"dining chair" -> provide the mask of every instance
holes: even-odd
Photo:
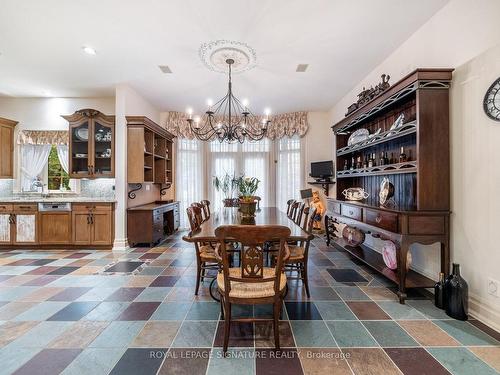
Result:
[[[295,222],[295,219],[297,211],[299,206],[299,202],[295,201],[294,201],[291,207],[290,214],[289,213],[289,218]]]
[[[199,225],[200,225],[209,218],[206,216],[203,204],[197,202],[193,202],[192,204],[191,202],[191,207],[196,207],[200,209],[195,211],[198,213],[199,211],[198,220],[199,218]]]
[[[203,242],[194,242],[197,264],[197,271],[195,291],[195,295],[198,295],[200,281],[203,282],[205,278],[206,270],[218,270],[218,261],[215,254],[215,250],[218,246],[218,244]],[[195,205],[191,205],[190,207],[187,207],[187,214],[190,227],[192,233],[199,231],[200,229],[201,208]]]
[[[288,217],[292,216],[291,215],[291,210],[293,205],[295,201],[294,199],[291,199],[287,201],[287,212],[286,212]]]
[[[286,240],[290,235],[291,231],[288,227],[276,225],[261,225],[257,226],[237,225],[225,225],[218,227],[215,231],[216,236],[221,244],[216,250],[216,255],[222,266],[217,276],[217,284],[219,293],[221,297],[221,310],[224,321],[224,331],[223,354],[227,353],[231,324],[233,322],[273,321],[275,348],[280,351],[279,332],[279,318],[283,303],[284,294],[286,286],[286,277],[283,271],[284,264],[290,254]],[[273,304],[273,318],[266,317],[262,318],[232,318],[232,304],[248,305]],[[264,244],[269,241],[279,241],[279,251],[276,257],[276,263],[274,267],[264,267],[264,254],[263,250]],[[232,268],[229,263],[226,242],[229,238],[237,241],[241,244],[240,253],[240,266]]]
[[[203,207],[203,209],[204,215],[206,219],[205,220],[209,219],[211,215],[210,208],[210,201],[208,200],[201,200],[200,204],[201,203]]]
[[[303,214],[305,207],[305,203],[303,202],[298,204],[296,215],[294,219],[295,223],[300,226],[302,219]]]
[[[287,276],[288,280],[302,280],[308,299],[310,296],[308,281],[308,254],[310,245],[310,241],[309,239],[305,241],[301,241],[295,244],[288,244],[290,254],[289,258],[285,262],[285,271],[289,271],[291,274],[294,270],[298,273],[298,277]],[[309,234],[312,234],[315,212],[315,208],[305,207],[304,212],[308,219],[304,221],[302,229]],[[274,258],[274,263],[277,261]]]
[[[257,209],[260,210],[260,206],[261,198],[260,196],[253,196],[254,199],[257,203]]]

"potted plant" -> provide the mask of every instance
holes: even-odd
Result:
[[[213,180],[213,184],[216,190],[222,193],[224,197],[223,200],[224,207],[234,207],[234,193],[238,186],[238,179],[235,175],[231,175],[226,172],[223,177],[214,176]]]
[[[238,180],[238,188],[240,195],[240,211],[244,217],[254,217],[256,209],[256,203],[254,195],[258,188],[259,182],[261,181],[254,177],[240,177]]]

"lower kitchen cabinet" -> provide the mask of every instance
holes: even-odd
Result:
[[[39,212],[39,240],[40,244],[71,244],[71,212]]]
[[[99,205],[93,204],[75,204],[73,207],[72,219],[73,225],[73,243],[79,245],[112,245],[114,236],[114,217],[111,203]]]
[[[16,245],[31,244],[37,244],[37,205],[1,205],[0,207],[0,244],[12,244]]]

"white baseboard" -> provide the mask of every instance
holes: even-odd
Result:
[[[473,294],[469,294],[469,314],[476,319],[494,329],[498,332],[500,332],[500,310],[496,307],[490,304],[483,299],[478,296]]]
[[[130,248],[128,243],[128,239],[127,238],[121,239],[116,239],[116,237],[113,246],[112,251],[117,252],[124,252]]]

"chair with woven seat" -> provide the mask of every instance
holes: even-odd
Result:
[[[291,217],[291,213],[292,207],[295,202],[295,200],[293,199],[291,199],[287,201],[287,211],[286,213],[288,217]]]
[[[215,250],[218,245],[216,244],[201,242],[194,242],[197,264],[197,276],[195,290],[195,295],[198,295],[200,281],[204,282],[206,270],[218,270],[218,261],[215,254]],[[200,228],[201,212],[201,208],[195,205],[192,205],[187,208],[187,212],[188,220],[190,225],[191,233],[197,232]]]
[[[298,203],[298,206],[296,211],[296,215],[294,219],[295,223],[299,225],[300,226],[303,214],[305,208],[305,204],[303,201],[302,203]]]
[[[302,280],[308,299],[310,296],[308,281],[308,253],[310,245],[310,240],[306,240],[294,244],[288,243],[290,254],[289,258],[285,261],[285,272],[291,272],[296,271],[299,275],[296,277],[287,274],[287,280]],[[315,212],[317,210],[306,207],[304,211],[306,218],[303,223],[302,229],[309,234],[312,234]]]
[[[217,277],[218,290],[221,297],[221,308],[224,320],[224,335],[223,352],[226,353],[228,348],[230,330],[232,322],[273,321],[275,346],[278,351],[280,349],[279,336],[279,319],[286,287],[286,277],[283,271],[284,264],[289,255],[288,246],[286,242],[291,233],[288,227],[276,225],[261,225],[257,226],[237,225],[218,226],[215,233],[221,245],[216,250],[216,255],[222,267]],[[258,305],[263,304],[273,304],[273,318],[232,318],[232,304]],[[276,256],[276,267],[264,267],[264,254],[263,249],[265,242],[279,241],[279,250]],[[227,239],[233,239],[241,244],[240,255],[240,267],[231,268],[229,263],[226,243]]]
[[[199,213],[198,217],[199,225],[200,225],[209,218],[206,216],[205,209],[203,204],[197,202],[193,202],[192,204],[191,202],[191,207],[195,207],[199,208]],[[198,210],[197,211],[198,213]]]
[[[200,202],[203,207],[203,211],[205,219],[206,220],[208,220],[209,219],[211,215],[210,208],[210,201],[208,200],[201,200]]]

